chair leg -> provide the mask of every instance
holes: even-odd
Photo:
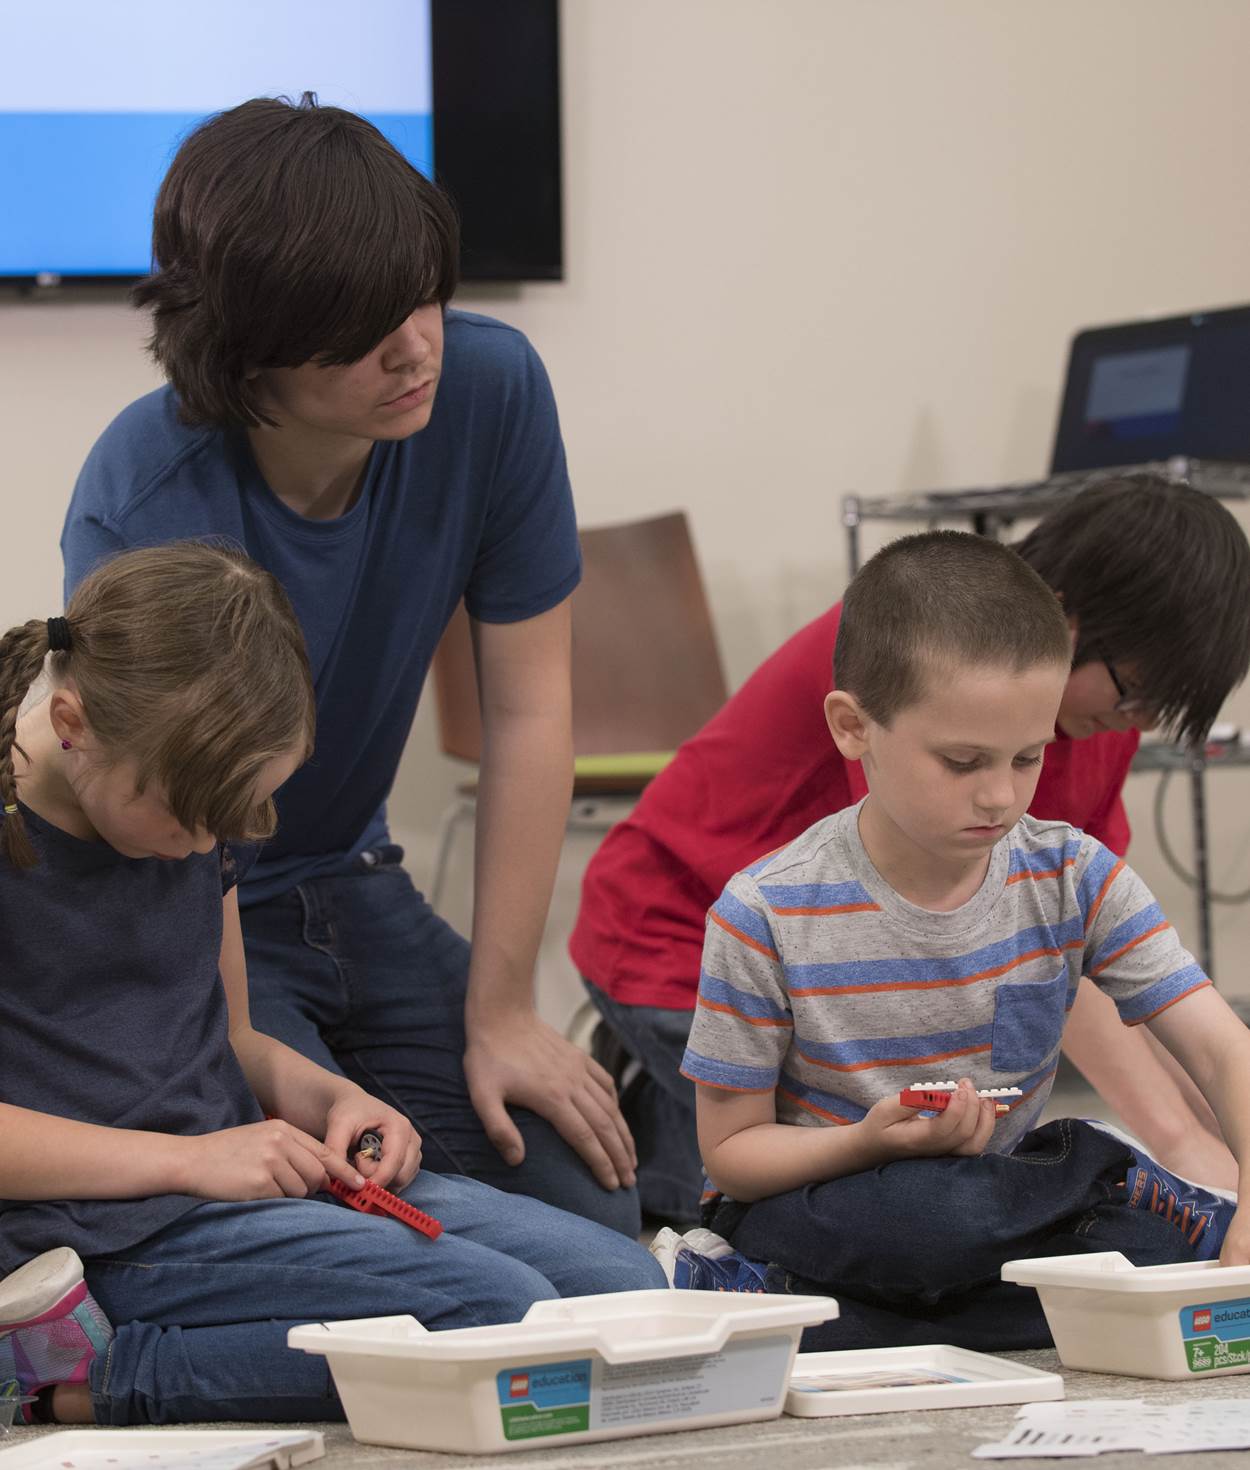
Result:
[[[589,1054],[591,1037],[600,1018],[598,1008],[590,998],[585,998],[570,1018],[565,1028],[565,1039]]]
[[[427,901],[434,911],[438,913],[457,828],[464,819],[475,816],[477,802],[471,797],[458,797],[454,803],[445,810],[440,827]]]

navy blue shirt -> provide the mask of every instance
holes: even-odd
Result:
[[[73,837],[22,808],[39,863],[19,872],[0,859],[0,1103],[116,1128],[198,1135],[261,1120],[262,1114],[229,1044],[226,996],[219,975],[224,896],[236,879],[228,848],[178,861],[126,858],[105,843]],[[200,1202],[189,1195],[167,1195],[136,1200],[0,1201],[0,1277],[46,1249],[69,1244],[84,1258],[127,1248],[155,1233]]]
[[[102,557],[125,548],[202,536],[228,537],[277,576],[289,594],[306,636],[317,694],[317,735],[315,755],[278,792],[279,828],[239,890],[244,905],[276,896],[309,877],[350,871],[359,853],[386,840],[385,806],[434,649],[461,596],[473,618],[503,624],[535,617],[564,601],[580,579],[580,558],[572,500],[554,400],[542,363],[522,333],[490,318],[450,310],[446,312],[443,369],[428,427],[404,440],[373,445],[359,498],[340,519],[309,521],[278,500],[261,477],[244,431],[190,428],[179,421],[177,399],[169,387],[147,395],[125,409],[96,442],[79,476],[62,535],[67,594]]]

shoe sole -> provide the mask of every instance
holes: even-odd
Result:
[[[62,1247],[40,1254],[0,1281],[0,1331],[22,1324],[49,1311],[75,1286],[84,1279],[81,1259],[72,1248]]]

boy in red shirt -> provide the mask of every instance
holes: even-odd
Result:
[[[611,832],[588,866],[570,952],[605,1022],[599,1041],[628,1061],[622,1104],[638,1145],[643,1212],[679,1222],[695,1221],[702,1175],[695,1134],[693,1085],[678,1073],[697,992],[706,911],[733,873],[866,793],[862,769],[838,755],[821,716],[840,611],[839,603],[783,644],[651,784],[631,816]],[[1073,631],[1073,664],[1030,814],[1068,821],[1123,856],[1131,836],[1121,793],[1141,732],[1159,727],[1180,739],[1201,738],[1250,665],[1250,545],[1230,511],[1205,493],[1147,474],[1108,479],[1046,515],[1016,549],[1061,597]],[[1122,1026],[1112,1009],[1085,983],[1064,1039],[1067,1054],[1156,1157],[1176,1171],[1212,1184],[1235,1186],[1235,1167],[1200,1096],[1139,1032]]]

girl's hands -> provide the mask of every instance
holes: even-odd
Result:
[[[346,1160],[343,1149],[336,1154],[330,1145],[281,1120],[274,1119],[207,1134],[183,1137],[185,1167],[179,1192],[214,1200],[251,1200],[281,1197],[303,1198],[326,1188],[328,1177],[337,1178],[353,1190],[361,1187],[362,1175]]]
[[[371,1132],[382,1138],[382,1158],[376,1162],[358,1155],[349,1161],[380,1187],[397,1190],[407,1186],[419,1171],[422,1153],[420,1136],[405,1115],[361,1091],[333,1103],[327,1115],[325,1146],[339,1160],[347,1160],[349,1152],[362,1133]]]
[[[916,1109],[900,1103],[896,1095],[882,1099],[871,1108],[859,1125],[889,1159],[926,1156],[957,1155],[975,1156],[983,1153],[990,1140],[997,1118],[995,1099],[978,1097],[970,1079],[963,1077],[945,1110],[930,1118],[921,1117]]]

